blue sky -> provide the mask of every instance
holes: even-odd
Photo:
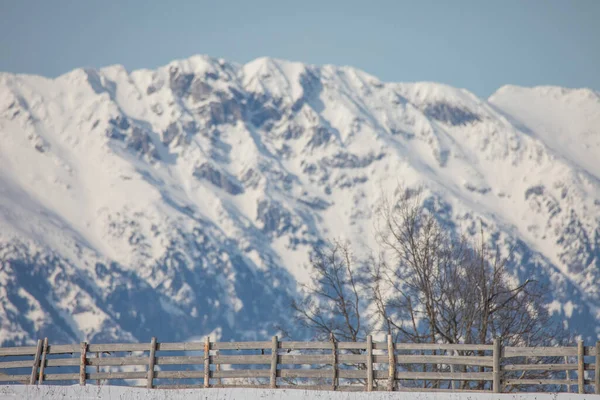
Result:
[[[96,67],[122,63],[127,69],[152,68],[195,54],[206,54],[242,63],[264,55],[314,64],[352,65],[366,71],[385,81],[435,81],[466,88],[485,98],[501,86],[508,83],[528,86],[545,84],[600,89],[600,0],[454,1],[311,1],[268,1],[258,0],[236,1],[98,1],[94,0],[68,1],[0,0],[0,71],[38,74],[56,76],[78,67]]]

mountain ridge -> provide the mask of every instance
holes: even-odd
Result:
[[[475,235],[479,220],[489,229],[488,244],[518,250],[510,262],[516,277],[536,276],[554,290],[553,310],[586,337],[600,337],[600,327],[589,326],[589,319],[600,321],[600,172],[593,156],[600,153],[600,104],[594,91],[504,86],[486,100],[467,91],[433,83],[385,83],[353,67],[316,66],[264,58],[242,65],[197,55],[153,70],[128,71],[122,66],[75,70],[54,79],[0,73],[0,291],[0,343],[22,343],[41,331],[62,339],[145,340],[150,334],[177,340],[210,333],[227,338],[262,338],[288,317],[290,299],[300,295],[298,284],[306,280],[310,248],[342,234],[356,244],[358,254],[376,247],[372,232],[375,210],[386,190],[391,197],[397,185],[425,188],[424,204],[451,230]],[[168,325],[181,327],[181,332],[169,332]]]

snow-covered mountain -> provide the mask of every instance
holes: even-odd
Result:
[[[425,186],[425,204],[451,229],[465,229],[476,235],[479,219],[484,220],[489,240],[504,249],[515,248],[512,264],[517,278],[535,276],[549,285],[553,295],[552,309],[575,332],[594,339],[600,336],[600,94],[587,89],[503,87],[486,101],[462,89],[431,83],[385,83],[361,71],[348,67],[316,66],[264,58],[242,65],[197,55],[154,70],[126,71],[122,66],[76,70],[55,79],[0,73],[0,344],[21,343],[45,335],[53,341],[102,340],[180,340],[208,334],[224,338],[251,339],[274,334],[274,326],[289,317],[289,303],[308,276],[307,261],[310,248],[325,240],[344,236],[363,248],[374,247],[374,211],[383,196],[393,195],[395,187]]]

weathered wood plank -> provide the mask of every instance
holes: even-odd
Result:
[[[144,366],[149,364],[149,360],[147,357],[133,356],[127,357],[114,357],[92,358],[87,359],[87,365],[94,366],[131,366],[144,365]],[[51,360],[54,361],[64,361],[62,360]],[[65,365],[71,365],[69,364],[62,364]]]
[[[280,355],[280,364],[300,365],[305,364],[307,365],[312,364],[331,364],[332,360],[331,355]]]
[[[203,388],[203,384],[169,384],[165,385],[156,385],[155,389],[191,389]],[[220,385],[213,385],[210,387],[217,388],[266,388],[266,385],[260,385],[242,384],[230,385],[222,384]]]
[[[493,380],[493,372],[474,372],[460,373],[456,372],[452,373],[434,372],[410,372],[398,371],[396,374],[396,379],[417,380]]]
[[[361,363],[363,364],[367,362],[367,353],[363,354],[357,354],[359,355],[351,354],[342,354],[338,355],[338,362],[343,363],[349,364],[356,363]],[[372,358],[374,364],[389,364],[389,359],[388,355],[373,355]],[[397,356],[400,357],[402,356]]]
[[[340,386],[340,391],[345,392],[364,392],[364,385],[359,385],[347,384],[349,385],[344,385]],[[384,386],[378,386],[380,387],[375,387],[374,386],[373,391],[380,392],[387,391],[386,387]]]
[[[367,339],[367,376],[366,391],[370,392],[373,391],[373,349],[372,336],[368,334]]]
[[[221,371],[221,364],[216,364],[215,366],[215,370],[218,372]],[[221,385],[222,384],[222,380],[223,379],[219,378],[217,380],[217,385]],[[219,350],[215,350],[215,355],[218,356],[219,354]],[[212,361],[211,362],[212,364]]]
[[[157,356],[155,361],[156,365],[204,365],[204,356]],[[211,363],[215,363],[212,360]],[[218,357],[223,357],[222,355]]]
[[[204,342],[194,342],[176,343],[172,343],[166,342],[164,343],[157,343],[157,351],[203,351],[204,347]]]
[[[599,394],[600,396],[600,341],[597,341],[595,349],[595,377],[594,381],[595,389],[595,394]]]
[[[397,390],[400,392],[458,392],[481,393],[490,393],[490,391],[488,390],[455,389],[437,388],[412,388],[402,387]]]
[[[277,336],[273,336],[272,341],[271,356],[270,379],[270,388],[276,388],[277,369],[278,353],[278,340]]]
[[[28,383],[30,379],[30,375],[29,374],[17,375],[6,375],[0,374],[0,382],[15,381],[20,381]]]
[[[262,342],[217,342],[211,343],[211,349],[216,350],[255,350],[268,349],[272,346],[270,341],[264,341]]]
[[[156,389],[190,389],[203,388],[203,384],[172,384],[170,385],[159,385],[154,388]],[[267,388],[267,386],[265,385],[240,384],[230,385],[224,384],[219,385],[213,385],[210,387],[217,388]]]
[[[364,354],[338,354],[337,360],[339,364],[351,365],[354,364],[364,364],[367,362],[367,358],[366,353],[362,353]],[[375,360],[375,357],[381,357],[379,356],[373,356]]]
[[[389,364],[390,359],[389,358],[389,353],[385,355],[374,355],[372,356],[374,365],[375,364]],[[393,355],[394,355],[393,351],[392,354]]]
[[[146,351],[150,351],[150,343],[127,343],[123,344],[89,344],[87,351],[92,352],[125,352]]]
[[[584,348],[583,341],[579,339],[577,348],[578,376],[578,394],[585,394],[584,381]]]
[[[337,344],[333,332],[330,335],[331,348],[332,354],[331,353],[332,360],[332,387],[333,391],[336,391],[339,384],[338,373],[338,363]]]
[[[494,393],[498,393],[502,392],[501,383],[501,354],[502,350],[501,341],[499,338],[494,338],[493,343],[493,389],[492,387]]]
[[[345,385],[341,391],[347,392],[364,391],[364,385],[359,385],[361,386],[349,384],[351,385]],[[381,392],[386,391],[386,387],[384,386],[378,386],[380,387],[375,387],[374,386],[373,391]]]
[[[156,389],[185,389],[196,389],[203,388],[203,384],[168,384],[166,385],[157,385],[153,388]],[[217,385],[216,385],[215,387],[221,387]],[[241,387],[239,386],[234,386],[237,387]]]
[[[395,350],[454,350],[465,351],[486,350],[493,351],[493,345],[481,344],[448,344],[426,343],[395,343]]]
[[[345,369],[340,369],[338,372],[340,378],[353,379],[365,379],[366,377],[367,370],[364,369],[360,370],[355,369],[351,370]],[[373,373],[373,379],[386,379],[388,375],[388,371],[378,370],[374,370]],[[362,386],[363,392],[366,387]]]
[[[23,360],[21,361],[14,361],[0,362],[0,370],[3,369],[16,368],[31,367],[33,361],[31,360]]]
[[[33,356],[35,355],[37,350],[37,346],[28,346],[24,347],[10,347],[0,348],[0,356],[12,356],[29,355]]]
[[[515,379],[513,380],[509,380],[503,381],[504,385],[514,386],[523,385],[572,385],[577,384],[577,380],[563,380],[541,379]]]
[[[566,379],[569,380],[571,379],[570,374],[570,369],[565,369]],[[570,393],[571,393],[571,389],[570,385],[566,385],[567,392]],[[564,360],[565,364],[567,364],[569,363],[568,358],[567,356],[564,356]]]
[[[200,378],[204,378],[204,370],[199,370],[197,371],[155,371],[155,379],[183,379]],[[204,384],[201,385],[204,387]]]
[[[395,368],[396,364],[395,360],[394,347],[392,335],[387,335],[387,339],[388,349],[387,347],[388,355],[388,374],[387,391],[394,391],[395,381]]]
[[[55,374],[45,374],[44,376],[44,380],[47,381],[78,381],[80,376],[79,373],[59,373]]]
[[[339,387],[339,391],[346,392],[360,392],[364,391],[364,386],[362,385],[342,385]]]
[[[157,345],[156,337],[152,337],[151,340],[151,346],[148,360],[147,383],[147,388],[152,388],[153,386],[154,373],[154,369],[156,358],[155,354]]]
[[[237,385],[222,385],[218,386],[216,385],[213,387],[222,388],[267,388],[267,385],[255,384],[243,384],[239,385],[235,384]]]
[[[78,366],[80,365],[80,361],[79,357],[77,358],[71,358],[51,359],[47,359],[45,363],[46,368],[47,367],[70,366]]]
[[[493,367],[493,358],[490,356],[445,356],[413,355],[396,355],[396,364],[428,364],[432,363],[439,364],[445,364],[483,366]]]
[[[584,347],[585,351],[585,355],[588,356],[594,356],[597,354],[598,354],[595,346],[586,346]],[[598,351],[600,351],[599,349]]]
[[[41,358],[39,367],[38,384],[44,383],[43,382],[44,370],[45,368],[46,360],[48,349],[48,339],[49,338],[45,337],[43,343],[42,357]]]
[[[241,365],[256,364],[271,364],[271,355],[219,355],[217,356],[210,356],[210,364],[230,364],[234,365],[237,364]]]
[[[48,350],[48,354],[68,354],[79,353],[80,349],[79,345],[77,344],[69,344],[67,345],[49,345]]]
[[[293,341],[285,342],[283,341],[278,343],[279,349],[301,350],[302,349],[330,349],[332,345],[328,342],[320,342],[298,341]]]
[[[203,377],[204,381],[204,388],[209,388],[210,386],[210,352],[211,346],[210,339],[208,336],[205,338],[204,347],[204,373]],[[221,372],[220,370],[219,373]]]
[[[342,354],[338,355],[338,362],[343,363],[366,363],[367,361],[367,355],[366,353],[364,354]]]
[[[540,347],[534,348],[520,347],[508,346],[504,348],[504,357],[512,357],[529,356],[533,357],[538,356],[577,356],[577,347]]]
[[[103,353],[95,352],[95,356],[97,360],[98,359],[101,358],[101,354]],[[98,365],[96,365],[96,373],[99,373],[100,371],[100,366]],[[101,385],[101,380],[96,380],[97,387]]]
[[[86,384],[86,371],[87,351],[88,345],[85,341],[80,344],[81,348],[80,353],[80,375],[79,382],[81,386],[85,386]]]
[[[147,378],[147,371],[124,372],[118,371],[114,371],[110,372],[89,373],[88,378],[92,380],[96,379],[105,379],[109,380],[114,379],[142,379]]]
[[[300,390],[318,390],[323,391],[330,390],[332,386],[326,385],[281,385],[277,386],[281,389]]]
[[[346,349],[357,350],[366,350],[367,344],[366,346],[366,342],[338,342],[337,345],[338,349],[342,350]]]
[[[323,370],[307,369],[281,369],[277,371],[277,376],[284,378],[331,378],[331,370],[321,369]],[[364,371],[363,376],[364,378]]]
[[[503,369],[507,371],[527,371],[531,370],[538,371],[555,371],[578,370],[578,364],[512,364],[503,366]],[[588,370],[593,368],[593,364],[585,363],[585,369]]]
[[[256,369],[254,370],[240,370],[218,371],[213,371],[212,377],[217,378],[270,378],[270,369]]]
[[[38,339],[36,348],[36,352],[34,357],[31,374],[29,384],[31,385],[35,384],[38,373],[39,364],[43,347],[43,341],[40,339]]]

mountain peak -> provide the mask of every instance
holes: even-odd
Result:
[[[510,85],[505,85],[501,87],[489,97],[491,101],[496,95],[505,95],[511,93],[535,93],[536,95],[557,98],[568,98],[575,99],[579,98],[583,100],[596,100],[600,99],[600,93],[597,92],[589,88],[569,88],[558,86],[545,85],[528,87],[524,86]]]
[[[600,291],[594,283],[600,279],[600,194],[597,102],[592,92],[504,87],[486,102],[465,90],[431,82],[387,83],[352,67],[317,66],[262,57],[243,65],[201,55],[175,61],[154,70],[127,71],[121,66],[75,70],[56,79],[6,74],[0,76],[0,221],[0,289],[0,343],[23,343],[36,334],[48,334],[60,340],[145,340],[157,334],[164,340],[182,340],[220,330],[224,338],[259,339],[285,320],[289,304],[311,272],[307,262],[314,247],[342,235],[354,242],[359,255],[377,247],[373,230],[384,191],[392,195],[400,182],[410,189],[424,186],[423,203],[451,233],[475,235],[482,220],[489,229],[488,244],[506,252],[515,250],[509,264],[516,280],[534,277],[550,287],[557,315],[565,318],[577,333],[590,337],[600,334],[588,321],[600,318]]]

